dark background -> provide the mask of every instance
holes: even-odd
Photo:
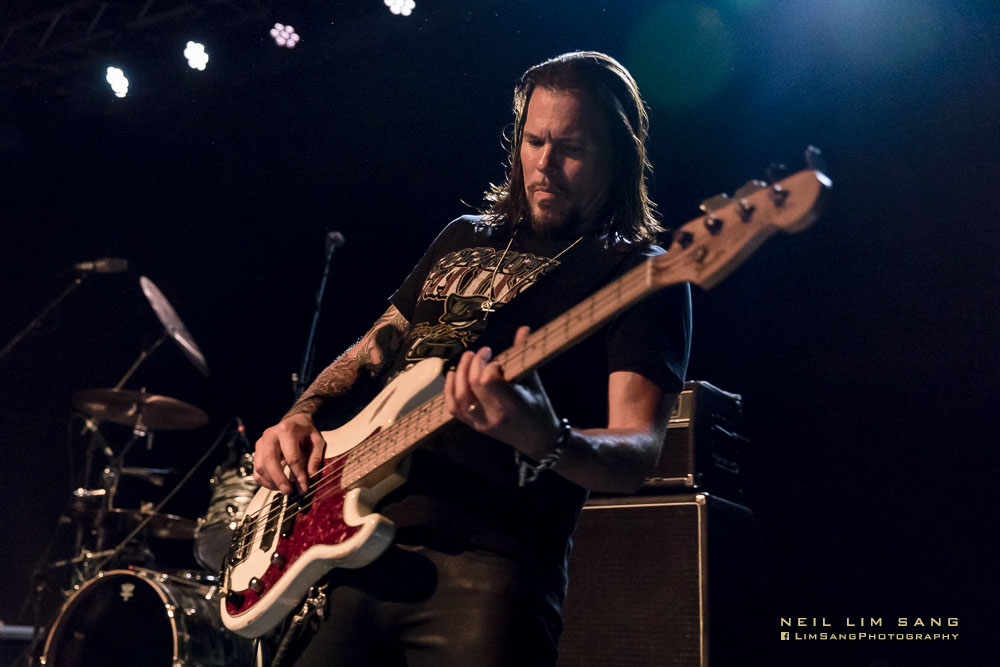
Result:
[[[528,65],[577,47],[609,52],[633,71],[651,106],[655,198],[668,225],[694,218],[701,199],[761,176],[770,161],[798,170],[806,144],[822,147],[835,188],[823,219],[801,235],[773,239],[720,287],[695,294],[695,334],[690,376],[743,395],[751,444],[744,500],[758,516],[775,605],[760,642],[780,665],[879,665],[996,664],[995,509],[998,287],[1000,36],[996,2],[730,0],[726,2],[434,2],[419,0],[411,17],[394,16],[377,0],[352,3],[245,3],[255,11],[234,12],[230,3],[188,3],[199,10],[152,27],[126,26],[45,68],[23,66],[8,42],[0,75],[0,343],[6,343],[74,278],[73,263],[105,256],[128,257],[129,272],[90,278],[0,364],[0,444],[5,513],[0,620],[19,623],[30,574],[54,533],[85,444],[70,425],[71,397],[77,390],[113,386],[161,329],[137,283],[146,274],[164,291],[206,356],[213,375],[204,379],[169,342],[152,354],[126,386],[190,401],[210,414],[211,423],[194,431],[157,434],[151,451],[137,449],[130,463],[187,469],[237,414],[254,438],[292,402],[290,374],[299,368],[322,266],[324,232],[340,230],[348,242],[335,254],[318,341],[318,363],[326,363],[358,337],[386,307],[385,301],[444,223],[480,204],[485,185],[504,178],[503,128],[508,124],[512,85]],[[960,618],[958,643],[778,643],[778,617]],[[221,451],[165,509],[194,518],[207,506],[209,475]],[[179,54],[186,39],[202,40],[212,58],[205,73],[189,70]],[[294,51],[276,48],[266,34],[275,21],[293,24],[303,39]],[[129,98],[114,99],[102,78],[110,63],[124,68],[131,81]],[[2,17],[10,26],[52,4],[14,2]],[[136,486],[128,500],[156,500],[162,492]],[[105,425],[105,437],[119,445],[129,434]]]

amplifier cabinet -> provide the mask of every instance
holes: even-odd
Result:
[[[740,395],[724,391],[705,381],[688,381],[678,396],[672,409],[660,457],[655,470],[645,481],[645,488],[664,493],[675,491],[705,491],[734,500],[740,498],[740,453],[749,441],[740,434],[743,425],[742,400]]]
[[[684,495],[592,499],[582,511],[571,554],[569,591],[564,606],[564,629],[560,644],[559,667],[742,667],[766,663],[750,649],[763,638],[754,627],[760,595],[759,544],[749,509],[707,494]]]

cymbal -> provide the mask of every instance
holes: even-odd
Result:
[[[164,486],[167,477],[176,473],[176,470],[167,468],[160,468],[125,466],[120,469],[122,477],[131,477],[140,479],[148,483],[158,487]]]
[[[169,514],[158,514],[137,509],[105,509],[81,506],[74,506],[68,512],[76,518],[85,519],[93,519],[103,516],[104,520],[123,529],[130,530],[148,517],[152,517],[146,527],[150,536],[162,539],[193,539],[197,521]]]
[[[207,377],[209,373],[206,360],[193,338],[168,300],[153,282],[145,276],[140,276],[140,284],[143,292],[168,334],[200,372]]]
[[[133,427],[139,425],[151,430],[172,430],[198,428],[208,422],[208,414],[191,404],[170,397],[123,389],[91,389],[77,392],[73,395],[73,404],[75,408],[101,421],[107,421]]]

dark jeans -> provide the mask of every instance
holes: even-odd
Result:
[[[292,654],[298,667],[551,667],[555,664],[561,623],[562,584],[539,574],[534,566],[489,551],[418,546],[395,545],[372,564],[357,570],[335,570],[327,580],[327,617],[305,632]]]

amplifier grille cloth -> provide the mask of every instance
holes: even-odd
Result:
[[[588,507],[582,513],[570,566],[570,587],[564,610],[565,629],[560,644],[560,667],[645,667],[652,665],[667,667],[696,667],[701,664],[702,581],[699,527],[702,517],[699,506],[693,503],[640,507]]]

